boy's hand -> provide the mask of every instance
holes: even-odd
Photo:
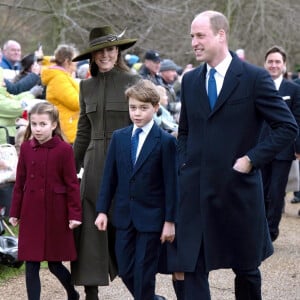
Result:
[[[14,217],[10,217],[9,219],[9,223],[13,225],[14,227],[18,225],[19,223],[19,219]]]
[[[71,230],[81,225],[81,222],[76,220],[69,220],[69,227]]]
[[[95,221],[95,224],[99,231],[105,231],[107,228],[107,215],[103,213],[99,213]]]
[[[165,222],[163,228],[162,233],[160,239],[162,244],[163,243],[166,241],[170,242],[171,244],[174,240],[175,236],[175,224],[172,222]]]

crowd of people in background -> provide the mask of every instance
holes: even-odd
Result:
[[[27,92],[27,98],[32,99],[40,99],[49,101],[59,108],[63,131],[69,143],[74,142],[79,114],[79,81],[91,77],[89,60],[84,60],[77,63],[72,62],[72,58],[77,53],[77,49],[71,45],[59,45],[52,55],[44,55],[44,50],[42,46],[28,54],[22,56],[21,45],[16,41],[10,40],[5,42],[1,53],[0,74],[3,89],[11,95],[23,95],[22,93]],[[154,83],[159,87],[163,87],[160,93],[167,93],[167,101],[161,100],[161,107],[155,116],[155,120],[159,122],[159,126],[176,135],[179,120],[180,110],[180,81],[185,72],[193,68],[192,64],[188,64],[184,67],[179,66],[172,60],[168,58],[162,58],[158,51],[152,50],[146,50],[143,57],[128,53],[124,57],[124,61],[133,73],[140,75],[143,78],[148,79]],[[9,126],[6,121],[2,124],[10,127],[10,135],[16,135],[14,119],[20,116],[19,112],[17,115],[10,119]],[[25,115],[30,101],[20,101]],[[3,137],[1,141],[3,144]]]
[[[0,80],[2,80],[2,86],[6,92],[19,98],[24,97],[30,99],[46,99],[57,106],[61,112],[61,120],[64,134],[70,143],[74,142],[79,114],[79,81],[90,77],[89,60],[84,60],[77,63],[72,63],[72,57],[79,51],[71,45],[59,45],[53,54],[45,56],[41,47],[29,54],[22,56],[21,45],[16,41],[10,40],[5,42],[1,53],[0,74]],[[159,87],[163,87],[163,91],[159,88],[160,93],[167,93],[167,101],[161,100],[161,107],[155,115],[155,119],[162,128],[176,135],[179,120],[181,104],[180,101],[180,92],[181,78],[185,73],[193,68],[193,64],[188,64],[183,67],[178,65],[171,58],[162,58],[159,52],[155,50],[146,50],[143,56],[140,57],[134,54],[127,53],[124,57],[124,61],[134,74],[139,74],[143,79],[148,79]],[[21,115],[18,113],[12,118],[7,116],[10,120],[8,125],[6,120],[1,123],[5,126],[9,126],[10,135],[15,135],[15,119]],[[299,80],[297,73],[293,73],[285,71],[283,76],[292,80],[297,84]],[[245,49],[237,49],[236,54],[242,60],[246,60]],[[24,114],[26,114],[26,102],[19,101],[23,108]],[[299,197],[295,193],[294,203],[297,203]],[[22,94],[28,91],[27,95]],[[0,142],[3,143],[3,136]],[[4,134],[0,132],[0,136]]]
[[[191,247],[187,249],[178,248],[187,269],[172,267],[174,289],[179,300],[191,300],[194,294],[209,300],[208,271],[220,267],[232,267],[236,275],[240,292],[237,299],[245,299],[244,277],[255,276],[256,299],[260,299],[260,275],[257,264],[272,253],[272,243],[261,239],[265,252],[261,254],[257,249],[257,261],[247,266],[246,262],[232,264],[240,253],[235,257],[223,238],[213,233],[209,228],[213,228],[213,207],[204,206],[211,218],[206,229],[195,220],[199,217],[197,197],[204,199],[202,195],[198,195],[200,182],[193,182],[195,174],[210,174],[211,170],[197,158],[207,154],[207,163],[214,163],[210,156],[222,152],[214,149],[217,135],[228,134],[228,141],[233,133],[220,123],[216,128],[209,123],[209,119],[218,107],[218,102],[210,107],[208,103],[200,109],[196,104],[195,109],[208,114],[198,119],[190,105],[204,94],[194,79],[206,72],[216,72],[215,93],[220,94],[220,86],[230,85],[224,75],[230,67],[231,59],[236,69],[248,68],[249,84],[255,84],[252,76],[260,76],[259,88],[270,93],[263,96],[276,97],[276,104],[269,109],[283,113],[278,116],[272,115],[258,96],[249,91],[249,98],[253,98],[265,121],[261,133],[257,114],[249,108],[250,119],[257,125],[253,143],[259,135],[261,140],[268,139],[276,131],[278,141],[276,156],[272,157],[272,142],[268,146],[268,164],[262,165],[263,158],[252,153],[239,158],[234,166],[238,170],[246,168],[245,173],[254,174],[257,167],[262,170],[265,208],[253,203],[262,225],[259,229],[265,228],[264,217],[267,221],[272,242],[279,237],[279,224],[284,206],[286,186],[292,161],[300,158],[300,143],[299,138],[281,153],[279,144],[284,144],[284,138],[278,135],[273,122],[285,123],[290,111],[300,126],[300,80],[296,74],[292,76],[286,69],[286,53],[280,46],[274,46],[266,52],[264,70],[249,66],[244,49],[237,49],[234,54],[227,49],[226,30],[226,18],[215,12],[207,12],[195,18],[192,24],[192,44],[198,61],[207,63],[199,68],[189,63],[183,66],[178,65],[173,58],[161,53],[156,49],[147,49],[140,56],[128,51],[137,41],[116,34],[110,26],[98,27],[91,30],[89,38],[89,47],[81,52],[71,44],[58,44],[53,54],[46,53],[42,46],[23,56],[21,44],[14,40],[6,40],[1,51],[0,74],[0,125],[7,127],[19,152],[26,130],[32,125],[28,119],[31,109],[41,102],[53,105],[59,119],[49,118],[49,112],[45,113],[48,126],[48,142],[59,128],[59,136],[48,147],[57,147],[58,140],[63,139],[69,146],[63,145],[68,153],[72,147],[74,154],[74,164],[69,161],[71,172],[83,173],[80,184],[82,218],[77,214],[69,228],[74,230],[74,241],[70,274],[60,265],[48,264],[51,271],[59,277],[67,291],[69,299],[80,299],[73,285],[84,285],[87,300],[98,300],[98,286],[109,284],[109,276],[112,281],[121,269],[123,281],[136,299],[146,299],[142,291],[142,287],[157,300],[166,298],[155,294],[154,276],[158,271],[153,267],[149,276],[150,286],[138,280],[140,274],[131,256],[124,254],[128,246],[123,240],[133,233],[127,228],[125,233],[122,222],[116,227],[111,223],[109,206],[99,202],[104,197],[99,191],[99,182],[107,189],[111,188],[107,173],[111,174],[112,180],[116,180],[111,156],[124,172],[126,165],[118,160],[119,151],[127,146],[119,143],[117,153],[109,147],[115,131],[121,128],[129,135],[139,125],[132,111],[135,106],[140,105],[144,111],[149,111],[149,120],[143,125],[152,124],[152,117],[159,130],[170,134],[171,138],[162,136],[162,149],[178,138],[179,146],[179,157],[190,160],[180,162],[180,176],[187,181],[182,185],[191,187],[184,195],[180,194],[181,200],[190,194],[194,206],[186,207],[186,203],[182,203],[182,211],[179,217],[179,241]],[[221,43],[209,46],[222,53],[221,57],[202,57],[198,45],[203,24],[210,35],[210,20],[217,17],[224,28],[219,29]],[[35,272],[36,276],[27,274],[28,296],[36,297],[41,292],[37,274],[40,266],[31,262],[26,266]],[[170,238],[173,243],[175,233],[166,234],[162,226],[155,227],[155,243],[144,231],[151,232],[151,226],[145,230],[131,230],[158,248],[161,229],[164,241]],[[145,171],[155,182],[151,182],[155,187],[162,173],[158,171],[157,161],[176,161],[175,157],[164,157],[160,148],[153,163],[150,159],[149,170]],[[211,176],[211,181],[201,178],[207,184],[206,199],[222,199],[236,194],[232,190],[216,190]],[[186,237],[187,223],[192,227],[199,226],[204,233],[212,236],[211,240],[203,242],[201,235],[191,241],[192,235]],[[241,143],[234,149],[227,147],[229,161],[233,155],[245,154],[243,133],[239,132]],[[220,261],[215,256],[222,255],[216,250],[219,246],[227,249],[228,262]],[[13,226],[19,223],[19,207],[14,203]],[[209,88],[211,77],[203,74],[201,88]],[[216,71],[208,59],[226,62]],[[116,234],[118,244],[124,251],[113,256]],[[294,191],[293,203],[300,203],[300,189]],[[207,140],[208,144],[200,146],[200,141],[191,141],[192,136]],[[5,133],[0,130],[0,144],[7,143]],[[254,257],[248,251],[248,246],[243,243],[243,250],[247,257]],[[189,297],[184,299],[183,284],[187,284]],[[153,179],[147,172],[154,168],[158,176]],[[140,99],[138,95],[143,88],[149,92]],[[138,238],[136,245],[149,255]],[[211,141],[200,127],[211,131]],[[34,260],[35,256],[21,254],[21,258]],[[288,104],[289,110],[279,102],[280,96]],[[35,291],[30,278],[34,278],[39,289]],[[264,80],[266,70],[274,81]],[[134,98],[127,89],[129,85],[134,87]],[[289,125],[290,136],[293,137],[294,123]],[[95,226],[96,212],[103,214]],[[186,170],[191,160],[194,164],[194,170]],[[106,200],[110,203],[113,199],[107,190]],[[201,282],[204,294],[194,285]],[[51,261],[51,249],[47,256],[41,258]],[[67,190],[58,188],[57,194],[64,194]],[[220,176],[218,168],[214,165],[211,169]],[[22,190],[23,178],[18,184],[18,190]],[[166,193],[162,183],[157,190]],[[253,246],[257,241],[255,233],[252,237]],[[240,196],[245,197],[249,190],[244,190]],[[172,210],[171,221],[177,223]],[[157,254],[153,259],[156,265],[159,259]],[[164,210],[159,220],[163,225]],[[120,208],[120,214],[126,211],[125,206]],[[136,253],[135,260],[144,260]],[[35,111],[39,121],[41,112]],[[143,144],[149,131],[144,136],[142,131]],[[228,123],[228,112],[223,111]],[[64,278],[58,276],[61,272],[65,272]],[[130,123],[129,112],[133,126],[127,127]],[[151,94],[157,99],[152,103]],[[37,139],[38,135],[33,131],[33,137]],[[142,208],[147,214],[150,208]],[[77,213],[81,208],[77,202]],[[125,256],[126,264],[121,265]],[[138,83],[144,80],[141,88]],[[107,171],[103,176],[105,164]],[[38,147],[37,141],[32,147]],[[25,146],[30,148],[28,141]],[[209,142],[212,148],[208,149]]]

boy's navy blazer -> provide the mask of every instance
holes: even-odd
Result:
[[[177,147],[175,137],[164,131],[154,123],[143,145],[135,165],[133,166],[131,160],[131,140],[133,125],[117,130],[113,133],[106,160],[102,182],[97,201],[97,213],[102,212],[107,214],[113,201],[112,223],[115,227],[121,229],[125,229],[132,223],[138,231],[147,232],[158,232],[162,230],[163,223],[166,221],[174,222],[178,195],[177,164]]]

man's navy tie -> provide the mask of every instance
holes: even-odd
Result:
[[[137,151],[139,140],[139,135],[143,130],[140,128],[136,128],[136,129],[131,139],[131,156],[132,164],[135,165],[136,159]]]
[[[217,99],[217,90],[216,83],[214,75],[216,72],[217,71],[213,68],[211,68],[210,71],[208,82],[208,96],[210,104],[211,109],[213,109]]]

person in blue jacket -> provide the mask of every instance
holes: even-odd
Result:
[[[4,43],[4,44],[2,52],[2,59],[0,63],[0,67],[4,69],[15,70],[20,70],[21,51],[21,47],[19,43],[13,40],[9,40]]]

